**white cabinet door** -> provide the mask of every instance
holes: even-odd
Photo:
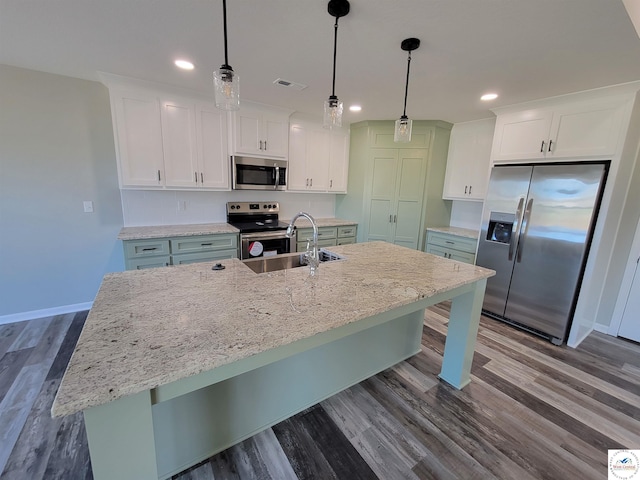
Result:
[[[162,136],[160,113],[160,105],[157,96],[135,91],[130,92],[115,89],[110,92],[114,113],[114,125],[117,136],[116,144],[118,155],[121,187],[162,187],[164,183],[164,170]]]
[[[630,339],[637,342],[640,342],[640,269],[636,268],[635,273],[624,310],[618,333],[619,336]]]
[[[215,104],[196,104],[196,111],[197,147],[199,176],[198,180],[201,187],[207,189],[230,190],[230,161],[227,146],[227,115],[215,107]]]
[[[199,186],[196,147],[196,134],[194,106],[193,102],[169,100],[162,99],[161,104],[162,140],[164,155],[165,177],[165,186],[170,187],[189,187],[193,188]]]
[[[491,146],[495,128],[495,118],[455,124],[452,129],[450,140],[443,194],[443,199],[456,200],[484,201],[489,178]]]
[[[288,114],[263,106],[256,105],[245,102],[241,106],[240,111],[234,112],[233,131],[233,154],[257,156],[271,158],[286,159],[288,155],[288,135],[289,125]]]
[[[623,114],[623,106],[609,100],[596,102],[590,102],[565,106],[556,110],[553,117],[550,134],[550,143],[547,147],[547,157],[559,158],[601,156],[613,155],[616,151]]]
[[[288,182],[287,187],[287,191],[306,191],[308,184],[308,177],[306,169],[306,147],[307,141],[306,139],[307,131],[302,124],[292,122],[290,129],[289,140]]]
[[[307,137],[306,162],[306,169],[309,180],[308,190],[322,192],[328,190],[328,181],[330,154],[330,145],[331,137],[330,132],[321,128],[309,129]]]
[[[328,191],[335,193],[347,193],[349,158],[350,137],[348,132],[336,131],[331,132],[329,172],[329,180]]]
[[[512,114],[499,115],[496,120],[495,133],[493,141],[491,157],[494,162],[513,160],[527,160],[539,158],[544,158],[545,151],[548,147],[549,134],[552,117],[552,110],[538,109],[540,110],[529,110]]]

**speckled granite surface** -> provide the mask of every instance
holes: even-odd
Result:
[[[156,238],[214,234],[233,233],[239,233],[238,229],[226,223],[212,223],[208,224],[169,225],[154,226],[123,227],[118,235],[118,239],[123,240],[135,240]]]
[[[105,276],[67,369],[52,408],[53,416],[65,415],[190,376],[407,304],[494,275],[492,270],[453,261],[383,242],[373,242],[334,247],[330,249],[345,256],[347,260],[320,264],[318,275],[310,278],[306,267],[261,274],[256,274],[237,259],[221,261],[227,268],[218,272],[211,269],[214,262],[114,273]]]
[[[452,227],[446,226],[448,227],[428,227],[427,231],[441,232],[442,233],[451,234],[460,236],[470,238],[477,240],[479,236],[479,231],[477,230],[463,228],[457,227]]]
[[[358,222],[346,220],[335,218],[314,218],[318,227],[346,226],[357,225]],[[301,217],[296,221],[295,226],[299,228],[310,228],[312,225],[305,217]],[[291,219],[281,219],[285,222],[290,222]]]

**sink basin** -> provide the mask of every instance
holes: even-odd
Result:
[[[263,273],[299,267],[308,265],[304,257],[304,252],[294,252],[296,253],[283,254],[274,256],[243,260],[243,263],[256,273]],[[319,258],[321,263],[338,260],[343,260],[344,257],[324,249],[319,249]]]

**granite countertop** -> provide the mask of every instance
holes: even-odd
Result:
[[[438,232],[455,235],[463,237],[471,238],[477,240],[479,236],[479,232],[478,230],[456,227],[447,226],[445,227],[428,227],[427,230],[430,231]]]
[[[209,223],[207,224],[166,225],[154,226],[123,227],[119,233],[118,239],[123,240],[135,240],[156,238],[214,234],[239,233],[238,229],[226,223]]]
[[[225,270],[212,271],[212,262],[107,274],[104,278],[60,386],[52,408],[53,416],[63,416],[191,376],[414,302],[493,275],[492,270],[449,260],[384,242],[370,242],[330,248],[347,260],[322,263],[316,277],[310,277],[308,267],[257,274],[237,259],[222,260]]]

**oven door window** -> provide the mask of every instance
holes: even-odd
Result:
[[[270,256],[291,252],[290,247],[292,243],[290,238],[284,237],[284,235],[273,238],[268,236],[256,235],[241,235],[241,259],[246,259]]]

